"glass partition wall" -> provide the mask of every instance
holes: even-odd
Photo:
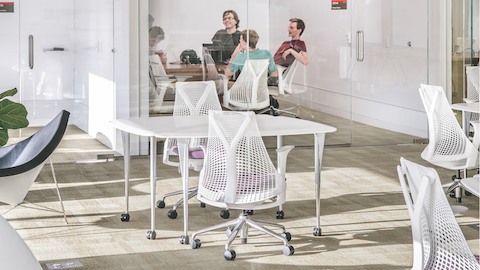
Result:
[[[164,65],[167,75],[178,74],[191,76],[183,79],[190,80],[208,79],[208,71],[203,64],[184,64],[180,55],[186,50],[193,50],[204,64],[203,49],[208,46],[213,57],[216,50],[224,49],[213,35],[220,29],[225,29],[223,11],[235,10],[239,21],[238,30],[255,29],[260,37],[256,48],[267,50],[273,55],[284,41],[292,40],[288,29],[291,18],[301,18],[305,24],[305,30],[300,39],[304,41],[309,60],[307,65],[300,64],[293,79],[292,94],[274,97],[279,101],[280,109],[288,109],[298,114],[301,118],[320,122],[334,126],[339,130],[335,133],[327,135],[327,145],[367,145],[413,143],[416,138],[426,138],[426,118],[418,93],[420,83],[429,83],[446,86],[440,63],[446,56],[442,54],[443,46],[432,45],[440,42],[444,30],[435,28],[436,34],[428,30],[429,23],[442,26],[443,17],[437,15],[445,10],[446,1],[387,0],[324,1],[298,0],[294,2],[286,0],[225,0],[194,1],[190,0],[167,1],[149,0],[150,27],[159,25],[163,31],[163,37],[152,43],[167,56]],[[216,69],[221,73],[223,59],[216,57]],[[207,16],[189,16],[191,10],[197,10]],[[187,70],[191,74],[181,74]],[[150,116],[158,114],[151,111]]]
[[[451,67],[452,89],[452,103],[456,103],[463,102],[463,99],[467,97],[467,89],[466,66],[477,66],[479,61],[479,0],[462,0],[460,1],[452,1],[451,6],[451,42],[452,46]]]

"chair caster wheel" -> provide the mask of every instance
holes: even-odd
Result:
[[[450,199],[451,198],[455,198],[455,191],[451,191],[449,194]]]
[[[294,247],[289,245],[287,245],[283,247],[283,254],[287,256],[293,255],[295,250],[294,251]]]
[[[121,221],[124,222],[128,222],[130,218],[130,217],[129,213],[125,213],[121,214]]]
[[[285,232],[281,234],[287,239],[285,240],[289,241],[291,240],[291,234],[289,232]]]
[[[206,206],[206,204],[202,202],[201,201],[200,206],[201,208],[205,208]]]
[[[180,244],[189,244],[189,237],[185,235],[181,235],[179,240]]]
[[[158,200],[156,204],[157,208],[165,208],[166,204],[165,204],[164,200]]]
[[[224,219],[228,219],[230,216],[230,214],[228,210],[221,210],[220,213],[220,217],[222,217]]]
[[[318,228],[314,228],[313,231],[313,235],[316,236],[321,236],[321,228],[317,227]]]
[[[465,191],[465,195],[468,196],[472,196],[472,193],[468,191]]]
[[[233,261],[235,259],[236,255],[235,251],[233,250],[228,250],[224,252],[224,258],[229,261]]]
[[[198,239],[194,239],[191,243],[192,250],[193,249],[197,249],[201,247],[201,241]]]
[[[146,238],[152,240],[156,238],[156,232],[154,231],[147,231],[146,237],[148,237]]]
[[[171,219],[176,219],[177,217],[177,211],[175,210],[170,210],[169,212],[168,210],[167,216]]]
[[[280,211],[280,210],[276,212],[276,219],[284,219],[284,211]]]
[[[247,210],[245,211],[247,215],[253,215],[254,211],[255,210]]]

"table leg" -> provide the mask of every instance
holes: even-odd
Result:
[[[319,134],[314,134],[315,148],[315,177],[316,211],[316,226],[313,230],[313,236],[321,236],[320,219],[320,194],[321,174],[322,160],[324,147],[325,137],[325,133]]]
[[[147,239],[152,239],[152,240],[156,238],[155,225],[155,212],[156,202],[155,198],[156,194],[156,162],[157,150],[156,137],[152,136],[150,138],[150,175],[151,197],[151,227],[149,231],[148,230],[146,235]]]
[[[189,196],[188,192],[189,188],[189,163],[188,148],[187,144],[189,139],[179,138],[181,139],[177,139],[177,143],[178,147],[179,155],[180,168],[181,172],[183,187],[183,201],[184,207],[183,206],[184,215],[184,234],[180,236],[180,240],[179,240],[181,244],[189,244],[188,231],[188,204]]]
[[[469,125],[470,114],[471,114],[470,112],[462,111],[462,128],[466,136],[468,137],[468,126],[466,125]]]
[[[283,205],[284,204],[280,205],[276,213],[276,218],[279,219],[284,219],[284,216]],[[283,137],[279,135],[277,137],[277,149],[280,149],[283,145]],[[281,163],[280,162],[278,155],[277,156],[277,164]]]
[[[125,189],[125,209],[124,213],[121,214],[121,221],[126,222],[128,222],[130,218],[129,211],[129,183],[130,169],[129,171],[130,165],[130,134],[127,132],[121,131],[122,136],[122,140],[124,157],[124,167]]]

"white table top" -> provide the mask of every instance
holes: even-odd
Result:
[[[132,134],[151,137],[166,138],[172,137],[179,138],[202,137],[208,136],[208,116],[160,116],[158,117],[119,119],[113,121],[112,123],[115,128]],[[261,136],[296,135],[336,132],[337,128],[331,126],[312,121],[282,116],[260,115],[256,115],[257,121]]]
[[[457,103],[451,104],[451,108],[453,109],[467,112],[480,113],[480,105],[477,101],[476,103]]]

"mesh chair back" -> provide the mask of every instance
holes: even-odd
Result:
[[[466,67],[467,87],[467,94],[466,99],[470,102],[478,102],[479,100],[480,76],[480,67],[478,66],[468,66]]]
[[[428,119],[429,143],[421,154],[422,158],[436,165],[453,170],[469,168],[474,167],[478,167],[478,157],[479,153],[477,149],[468,138],[460,126],[449,104],[442,87],[422,84],[419,90],[420,94]]]
[[[193,81],[191,82],[176,82],[176,93],[173,114],[173,116],[194,116],[207,115],[210,110],[222,111],[221,105],[219,101],[214,82],[212,81]],[[173,137],[166,140],[164,148],[164,163],[174,166],[178,166],[178,162],[172,162],[169,158],[169,153],[171,154],[176,151],[177,141]],[[189,143],[190,153],[194,153],[196,151],[202,151],[200,147],[202,145],[206,145],[206,138],[192,138]]]
[[[209,115],[209,134],[206,155],[203,168],[200,175],[200,181],[198,197],[215,202],[222,202],[233,209],[245,209],[240,205],[261,203],[276,196],[276,202],[282,204],[285,200],[285,180],[277,171],[270,159],[258,129],[254,112],[236,112],[232,111],[222,112],[211,111]]]
[[[479,264],[470,249],[447,200],[438,175],[434,169],[425,167],[401,158],[401,165],[398,169],[399,179],[402,185],[402,189],[407,206],[412,207],[412,211],[409,211],[412,227],[412,231],[414,251],[413,269],[479,269]],[[409,189],[403,189],[407,184],[403,175],[406,171],[409,176],[410,174],[413,188],[419,194],[410,197]]]
[[[299,61],[295,60],[288,68],[282,67],[284,66],[277,65],[277,69],[279,78],[278,86],[279,92],[282,96],[286,93],[291,94],[295,93],[292,87],[293,79],[299,65]]]
[[[268,71],[269,59],[251,59],[246,61],[244,66],[239,76],[228,92],[228,103],[242,110],[257,110],[265,108],[270,105],[269,93],[267,85]]]
[[[203,55],[204,63],[202,64],[203,78],[204,81],[214,81],[217,91],[218,94],[223,94],[224,85],[224,79],[219,73],[217,69],[216,64],[212,56],[208,50],[208,49],[204,47],[203,50]]]

